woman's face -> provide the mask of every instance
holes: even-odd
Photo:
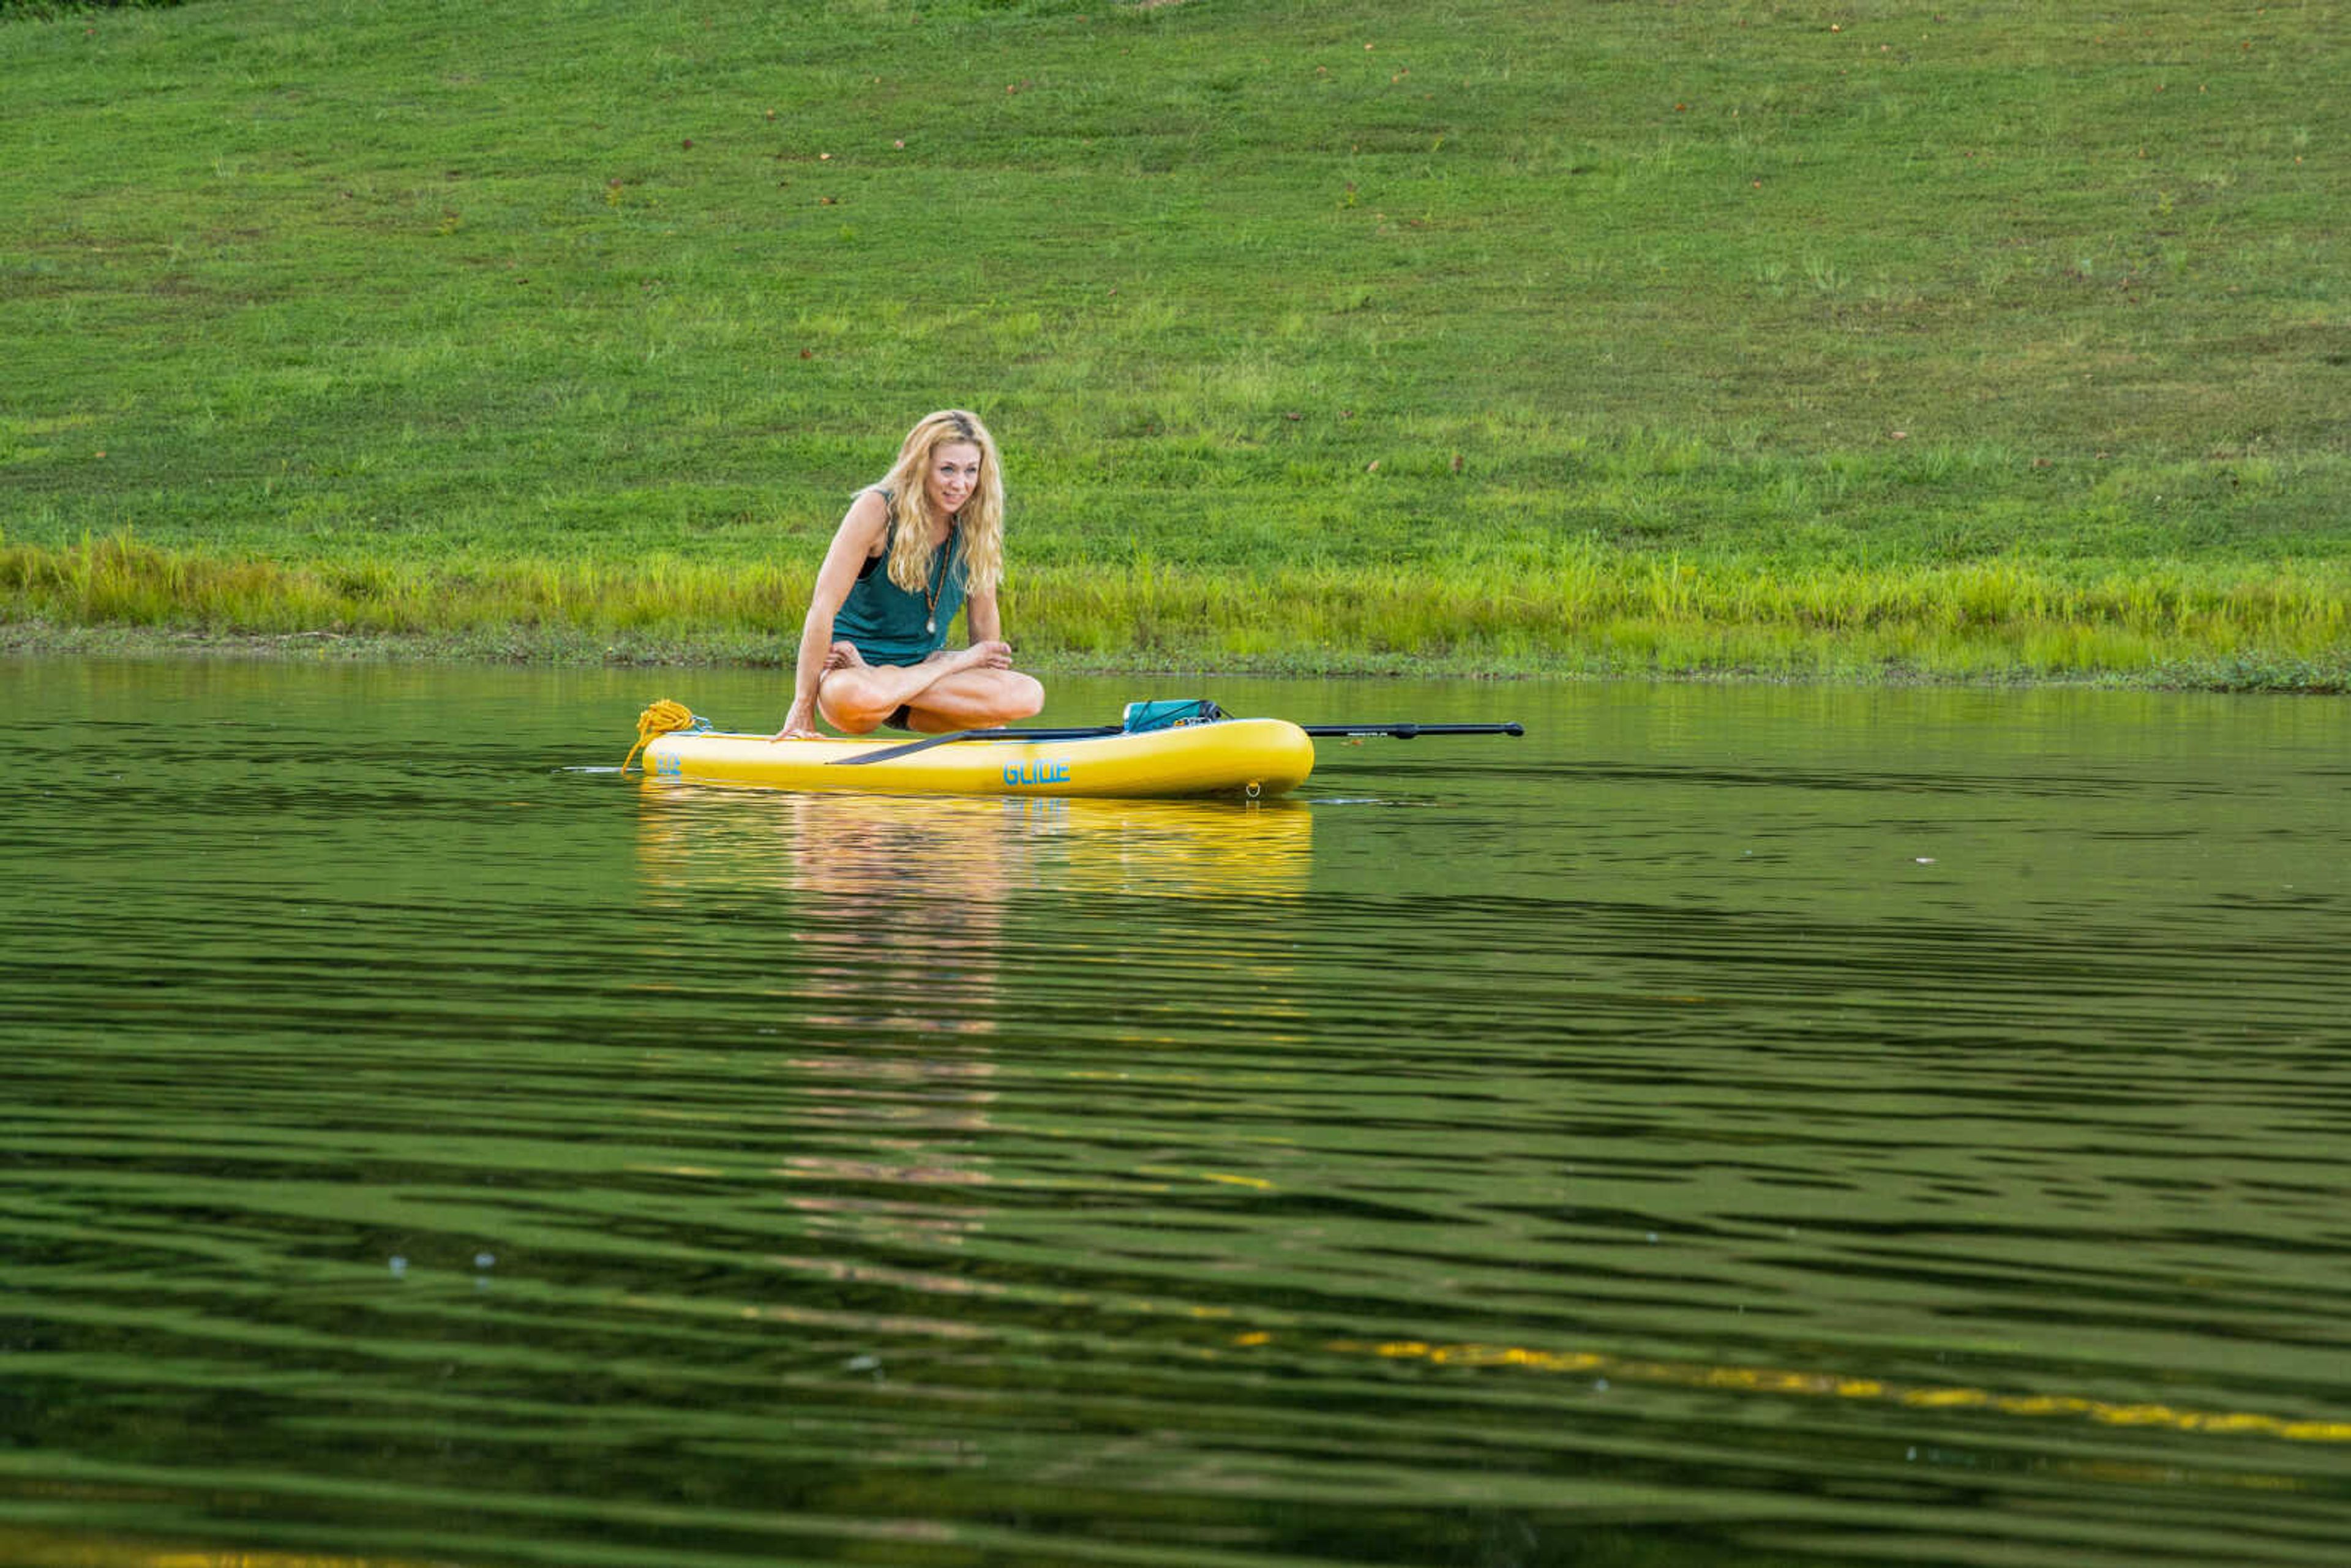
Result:
[[[940,510],[950,515],[958,512],[978,487],[982,456],[980,446],[972,443],[950,442],[940,444],[932,450],[925,482],[931,502]]]

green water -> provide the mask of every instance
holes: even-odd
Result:
[[[779,720],[774,675],[0,662],[12,765],[0,914],[0,1562],[720,1564],[2341,1563],[2351,1497],[2351,705],[2141,695],[1236,682],[1059,683],[1047,722],[1095,722],[1130,695],[1201,695],[1312,721],[1522,719],[1527,738],[1327,744],[1301,801],[1280,806],[871,800],[649,786],[612,774],[644,703],[674,695],[728,727]]]

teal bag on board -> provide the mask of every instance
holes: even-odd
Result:
[[[1128,703],[1123,712],[1123,733],[1138,734],[1219,720],[1228,716],[1214,702],[1204,699],[1167,699]]]

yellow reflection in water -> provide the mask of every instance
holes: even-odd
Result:
[[[1301,805],[1216,802],[871,796],[664,787],[644,792],[639,860],[657,902],[681,904],[774,893],[795,896],[795,1003],[802,1021],[823,1026],[893,1022],[913,1030],[987,1033],[1008,923],[1026,899],[1048,892],[1177,899],[1296,899],[1307,891],[1311,863],[1311,812]],[[893,1019],[874,1019],[876,998],[900,1004]]]
[[[773,888],[855,898],[882,910],[918,907],[926,912],[959,899],[998,903],[1035,890],[1058,889],[1166,897],[1294,898],[1305,893],[1311,863],[1311,811],[1301,803],[872,796],[701,789],[648,788],[643,797],[642,860],[650,879],[677,890]]]
[[[1418,1341],[1332,1341],[1322,1346],[1328,1351],[1458,1366],[1507,1367],[1550,1373],[1603,1373],[1612,1378],[1646,1384],[1885,1402],[1925,1409],[1973,1409],[2022,1416],[2072,1416],[2108,1426],[2158,1427],[2180,1431],[2262,1436],[2307,1442],[2351,1443],[2351,1422],[2287,1418],[2251,1412],[2201,1411],[2150,1403],[2127,1404],[2070,1395],[2005,1395],[1970,1386],[1901,1387],[1870,1378],[1781,1369],[1631,1359],[1589,1351],[1562,1351],[1473,1343],[1442,1344]],[[1258,1332],[1235,1336],[1235,1346],[1258,1349],[1273,1343],[1272,1334]]]
[[[819,1230],[954,1247],[977,1218],[935,1211],[935,1197],[894,1195],[983,1186],[992,1181],[981,1138],[992,1126],[998,1067],[985,1050],[998,1026],[1003,970],[1041,944],[1086,940],[1077,927],[1040,931],[1030,900],[1049,891],[1112,898],[1295,900],[1308,890],[1312,813],[1302,805],[810,794],[671,786],[644,792],[638,856],[653,904],[687,910],[774,899],[789,913],[780,925],[778,1011],[793,1040],[778,1061],[804,1082],[794,1113],[813,1128],[855,1129],[854,1150],[815,1140],[775,1166],[791,1206]],[[684,946],[648,967],[656,976],[691,974],[695,956]],[[772,1260],[793,1270],[820,1273],[837,1265],[813,1258]],[[1089,924],[1113,912],[1081,896],[1079,906]],[[923,1288],[951,1294],[967,1287],[942,1276]],[[917,1049],[864,1050],[877,1039]]]
[[[45,1563],[58,1568],[424,1568],[420,1560],[371,1555],[362,1557],[242,1549],[171,1548],[102,1534],[0,1526],[0,1561]]]

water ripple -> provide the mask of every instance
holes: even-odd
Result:
[[[2135,756],[2147,702],[2040,729],[1970,695],[1855,709],[1800,693],[1510,694],[1532,733],[1507,752],[1351,749],[1288,807],[841,800],[657,788],[584,771],[532,675],[257,671],[192,681],[168,670],[64,680],[8,828],[34,865],[0,917],[0,1560],[771,1562],[1170,1563],[1719,1562],[2332,1563],[2351,1517],[2351,1075],[2344,1062],[2342,721],[2309,708],[2187,709],[2206,751]],[[45,684],[53,666],[0,666],[0,689]]]

